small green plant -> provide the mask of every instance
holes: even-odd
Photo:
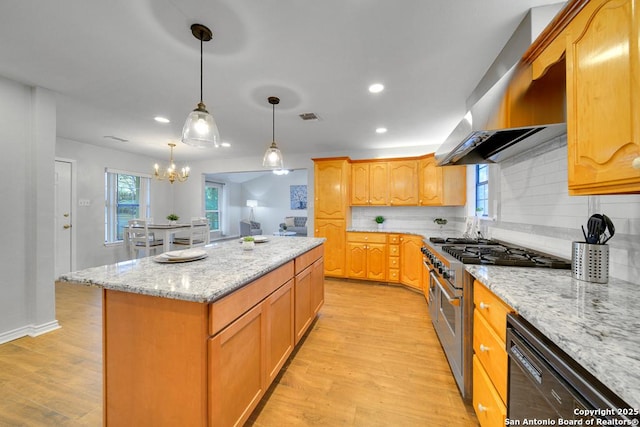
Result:
[[[385,219],[383,216],[376,216],[375,218],[375,222],[379,224],[380,224],[384,223]]]
[[[246,242],[253,242],[255,241],[254,237],[250,236],[245,236],[244,238],[243,236],[243,241]]]
[[[447,220],[446,218],[435,218],[433,222],[439,225],[446,225],[448,221]]]
[[[175,214],[169,214],[166,218],[167,220],[172,221],[177,221],[179,220],[179,216]]]

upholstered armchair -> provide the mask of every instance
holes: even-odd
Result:
[[[286,225],[286,231],[295,231],[297,236],[307,236],[307,229],[306,225],[307,221],[307,217],[299,217],[285,217],[285,222],[280,223],[280,230],[284,230]]]
[[[253,221],[245,220],[240,220],[240,232],[241,236],[263,235],[262,234],[261,224],[257,222]]]

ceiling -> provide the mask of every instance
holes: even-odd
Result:
[[[192,22],[207,25],[214,33],[213,40],[204,44],[204,101],[219,126],[222,141],[232,144],[229,148],[199,149],[180,144],[176,147],[176,159],[261,157],[272,139],[272,111],[267,96],[277,96],[282,100],[276,108],[276,141],[286,157],[289,153],[348,153],[358,151],[424,147],[426,153],[442,142],[465,113],[465,101],[530,7],[558,3],[550,0],[398,0],[321,0],[132,0],[22,0],[0,2],[0,76],[27,84],[47,88],[57,93],[57,137],[158,157],[166,157],[167,142],[179,140],[184,120],[199,100],[199,41],[189,32]],[[369,94],[368,85],[377,82],[384,84],[384,92]],[[303,121],[298,114],[312,112],[320,116],[320,121]],[[163,125],[153,120],[158,114],[172,121]],[[386,134],[375,134],[376,127],[387,127]],[[128,140],[121,143],[107,136]]]

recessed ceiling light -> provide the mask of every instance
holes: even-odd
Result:
[[[219,145],[221,145],[221,147],[225,147],[226,148],[231,146],[231,144],[227,142],[223,142]]]
[[[375,130],[377,134],[382,134],[387,132],[387,128],[381,127],[380,127]]]
[[[375,84],[370,85],[368,89],[370,93],[378,93],[384,90],[384,85],[383,85],[379,83],[375,83]]]
[[[164,117],[160,116],[156,116],[155,118],[154,116],[154,120],[160,123],[170,123],[170,120]]]

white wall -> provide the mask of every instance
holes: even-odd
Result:
[[[56,157],[76,160],[76,191],[78,200],[83,199],[91,201],[89,206],[77,206],[73,226],[75,230],[76,268],[80,269],[112,263],[128,259],[128,255],[123,245],[119,244],[106,246],[104,242],[105,230],[105,168],[112,168],[132,172],[152,174],[153,166],[158,160],[147,157],[69,140],[58,137],[55,149]],[[174,194],[182,190],[181,183],[171,184],[167,181],[157,181],[152,178],[150,187],[151,207],[151,215],[156,222],[165,221],[165,217],[174,211]]]
[[[485,221],[484,225],[492,237],[519,244],[570,259],[573,241],[585,241],[580,227],[586,224],[588,217],[595,213],[604,213],[612,219],[616,229],[615,236],[607,243],[610,247],[610,276],[640,284],[640,195],[569,196],[567,184],[567,158],[566,135],[541,147],[537,150],[492,166],[490,172],[491,197],[496,201],[490,204],[493,210],[490,215],[497,215],[497,221]]]
[[[0,184],[0,198],[3,202],[7,219],[4,231],[4,243],[0,248],[0,264],[2,268],[0,287],[0,343],[27,335],[37,335],[59,327],[55,318],[55,299],[53,249],[54,245],[54,188],[53,181],[56,114],[54,93],[41,88],[32,88],[0,77],[0,145],[3,155],[3,164],[7,173]]]

